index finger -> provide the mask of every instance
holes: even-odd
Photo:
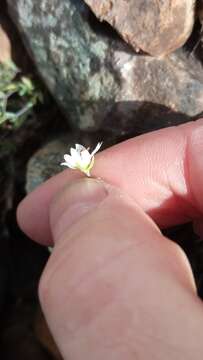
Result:
[[[97,155],[94,169],[92,172],[93,176],[102,178],[105,181],[121,188],[136,200],[136,201],[153,219],[161,228],[186,222],[201,217],[203,206],[203,164],[202,160],[203,148],[203,119],[193,122],[179,126],[167,128],[140,136],[126,141],[110,148],[102,152]],[[56,193],[62,189],[68,183],[82,176],[78,173],[70,170],[66,170],[52,178],[26,197],[21,203],[18,209],[17,215],[19,224],[23,231],[35,240],[45,244],[51,244],[52,242],[49,224],[49,205]]]

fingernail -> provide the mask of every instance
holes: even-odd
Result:
[[[69,227],[78,221],[82,216],[90,211],[96,207],[105,199],[108,194],[107,188],[103,182],[98,180],[92,179],[82,179],[72,184],[68,185],[53,201],[50,209],[50,223],[54,238],[56,240],[63,235],[63,233],[67,231]]]

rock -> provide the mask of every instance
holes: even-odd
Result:
[[[50,177],[56,174],[61,171],[62,171],[62,167],[60,165],[63,159],[63,154],[68,151],[67,147],[67,143],[63,137],[62,139],[53,141],[50,142],[37,151],[31,158],[28,163],[27,167],[26,184],[26,192],[28,193],[34,190],[38,186],[45,181]]]
[[[18,66],[19,64],[19,68],[25,72],[33,70],[33,65],[30,66],[30,59],[27,54],[24,47],[23,48],[22,42],[19,36],[15,26],[7,12],[7,7],[4,0],[3,0],[1,4],[0,23],[0,63],[8,62],[11,60]]]
[[[194,22],[194,18],[195,0],[167,0],[163,1],[157,0],[152,1],[144,0],[90,0],[84,0],[91,8],[98,18],[102,21],[104,20],[110,23],[121,35],[125,41],[132,45],[135,50],[140,49],[154,56],[162,56],[170,53],[184,44],[191,33]]]
[[[2,62],[3,63],[8,61],[11,60],[12,52],[11,40],[10,37],[8,29],[8,24],[6,12],[6,7],[4,1],[3,2],[2,0],[3,4],[1,4],[0,23],[0,62]]]
[[[25,5],[24,0],[8,0],[10,12],[22,34],[25,42],[36,64],[39,71],[53,95],[60,105],[72,126],[78,129],[95,131],[100,129],[111,132],[116,137],[123,135],[127,137],[170,125],[181,123],[197,116],[203,111],[203,72],[201,66],[194,58],[190,58],[181,50],[171,55],[161,59],[152,58],[148,56],[135,54],[126,44],[116,37],[102,24],[97,21],[90,12],[87,5],[81,0],[27,0]]]
[[[108,117],[104,119],[103,128],[110,129],[115,132],[119,130],[131,136],[132,134],[136,135],[160,128],[179,124],[195,118],[201,115],[203,110],[203,72],[201,64],[192,57],[187,56],[181,49],[163,59],[158,59],[143,55],[135,56],[124,51],[114,51],[114,60],[116,67],[120,74],[121,88],[114,104]]]
[[[10,41],[7,34],[4,30],[1,24],[1,17],[0,19],[0,62],[2,62],[3,63],[8,61],[11,60],[11,46]]]
[[[197,1],[196,12],[196,16],[198,25],[197,26],[199,25],[200,27],[198,30],[197,35],[193,41],[193,46],[192,51],[193,55],[197,55],[195,56],[200,59],[200,60],[203,65],[203,0],[199,0]]]

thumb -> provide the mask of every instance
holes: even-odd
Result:
[[[201,303],[196,296],[192,274],[185,256],[177,245],[164,238],[152,220],[128,197],[117,189],[110,186],[101,181],[90,179],[83,179],[64,188],[55,198],[50,207],[50,222],[55,244],[54,249],[40,282],[39,295],[47,321],[64,359],[98,359],[132,359],[136,357],[143,360],[154,355],[158,359],[182,358],[187,359],[201,359],[203,354],[203,347],[200,337],[202,325],[202,312]],[[186,346],[193,341],[192,347]],[[192,318],[187,314],[192,314]]]

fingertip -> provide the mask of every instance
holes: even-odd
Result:
[[[16,215],[19,226],[24,233],[29,237],[37,242],[42,244],[48,246],[53,244],[52,234],[51,233],[49,219],[49,208],[52,200],[56,193],[70,182],[82,177],[81,175],[70,170],[65,170],[51,178],[42,184],[29,194],[22,200],[18,206]]]
[[[26,196],[19,204],[17,208],[16,215],[17,222],[20,228],[28,237],[37,242],[43,245],[47,246],[53,244],[49,223],[47,207],[43,209],[43,200],[44,192],[37,189],[31,193]]]
[[[53,201],[51,202],[49,211],[50,217],[50,227],[52,231],[53,235],[54,242],[57,242],[58,240],[69,228],[71,226],[80,220],[80,218],[97,207],[108,195],[107,185],[105,186],[104,182],[97,179],[89,178],[84,178],[71,183],[66,186],[53,197]]]

